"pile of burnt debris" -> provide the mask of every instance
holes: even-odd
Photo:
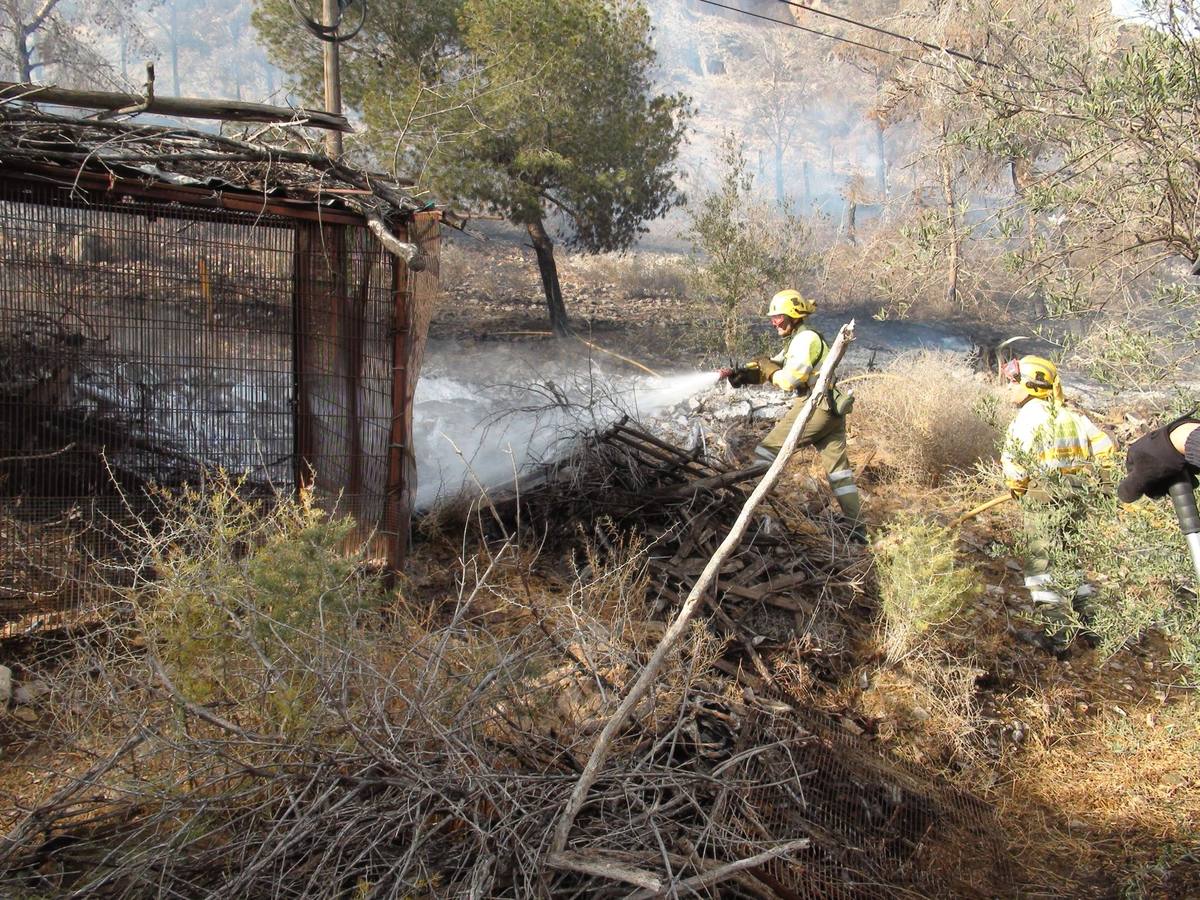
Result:
[[[827,509],[814,513],[812,504],[771,495],[705,599],[706,625],[725,649],[690,687],[679,720],[644,738],[634,750],[645,758],[620,761],[620,785],[604,777],[595,789],[606,801],[590,804],[576,824],[580,837],[564,866],[592,879],[572,885],[581,895],[601,895],[604,879],[641,886],[646,897],[668,888],[660,873],[664,860],[678,868],[674,884],[715,890],[714,896],[795,897],[893,896],[901,890],[924,896],[983,896],[1007,890],[1012,877],[1000,830],[987,804],[881,753],[852,721],[820,713],[811,701],[817,681],[834,682],[851,668],[851,649],[864,637],[873,616],[870,552],[852,541],[846,527]],[[639,546],[646,600],[638,624],[652,639],[661,633],[728,532],[767,465],[732,467],[705,455],[701,446],[686,451],[625,419],[595,436],[520,495],[524,520],[551,523],[546,530],[606,550],[611,558],[628,557],[631,541]],[[665,769],[671,777],[651,787],[635,819],[655,847],[638,849],[636,835],[605,814],[626,802],[632,772],[663,779]],[[580,567],[581,580],[604,564],[591,553]]]
[[[645,619],[652,621],[667,619],[689,591],[738,516],[751,490],[768,468],[763,462],[735,468],[705,453],[703,444],[684,450],[626,419],[582,442],[576,453],[543,473],[519,494],[526,522],[545,522],[548,532],[574,540],[582,533],[591,543],[613,550],[613,534],[638,535],[646,546],[642,558],[648,574]],[[755,690],[767,682],[800,692],[811,677],[835,678],[845,672],[846,654],[873,613],[869,596],[870,556],[826,504],[814,503],[769,494],[735,553],[726,560],[705,602],[714,629],[730,640],[730,652],[717,666]],[[787,661],[773,667],[770,659],[777,655]],[[515,507],[516,496],[497,505]]]

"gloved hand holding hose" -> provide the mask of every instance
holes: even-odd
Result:
[[[718,370],[718,378],[729,380],[730,386],[739,387],[764,384],[770,382],[773,375],[781,369],[780,364],[766,356],[756,358],[744,366],[736,367],[724,367]]]
[[[1146,434],[1131,445],[1127,457],[1127,474],[1117,487],[1118,498],[1125,503],[1131,503],[1143,496],[1151,498],[1171,497],[1181,529],[1187,541],[1197,580],[1200,587],[1200,518],[1194,492],[1200,467],[1200,420],[1186,415]]]

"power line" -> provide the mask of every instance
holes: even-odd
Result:
[[[902,53],[874,46],[830,33],[811,28],[789,20],[782,20],[745,10],[718,2],[714,0],[699,0],[702,3],[775,24],[793,28],[808,33],[875,52],[893,56],[910,62],[924,64],[936,68],[945,69],[946,67],[930,60],[907,56]]]
[[[785,5],[818,15],[823,16],[907,42],[915,44],[929,50],[945,53],[954,57],[977,64],[999,69],[1001,67],[991,62],[973,56],[964,52],[913,37],[878,26],[859,21],[852,18],[828,11],[808,6],[795,0],[777,0]]]

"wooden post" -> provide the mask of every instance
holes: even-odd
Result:
[[[130,110],[178,117],[287,124],[301,124],[313,127],[350,131],[351,127],[342,116],[304,108],[292,108],[223,100],[155,96],[149,97],[137,94],[71,90],[29,83],[17,83],[0,80],[0,107],[15,102],[21,102],[118,111]],[[272,151],[282,158],[286,151]],[[153,66],[148,66],[148,81],[152,81],[150,70]]]
[[[614,737],[652,685],[667,655],[682,636],[695,613],[699,609],[725,560],[738,546],[748,527],[751,515],[780,476],[821,398],[826,394],[834,371],[853,335],[854,320],[841,328],[823,365],[816,383],[790,430],[776,458],[746,502],[733,526],[705,567],[638,678],[606,724],[556,826],[550,848],[552,858],[563,853],[574,822],[586,799],[588,791],[599,775]]]
[[[341,116],[342,108],[340,85],[340,72],[339,45],[335,40],[327,39],[322,42],[323,50],[325,105],[326,112]],[[326,135],[326,144],[327,154],[333,158],[339,158],[344,150],[341,133],[337,131],[329,131]],[[323,24],[334,29],[338,21],[338,7],[337,0],[323,0]],[[329,37],[336,38],[336,30]]]

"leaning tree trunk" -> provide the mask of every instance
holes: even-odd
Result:
[[[543,221],[539,218],[527,224],[527,231],[531,238],[536,254],[546,300],[551,327],[556,335],[564,336],[570,333],[567,311],[562,296],[560,284],[553,252],[553,243],[545,229]]]
[[[949,236],[949,269],[945,295],[948,304],[953,305],[958,303],[958,286],[961,263],[961,238],[949,148],[946,145],[946,126],[944,121],[942,127],[943,141],[938,155],[941,171],[941,176]]]

